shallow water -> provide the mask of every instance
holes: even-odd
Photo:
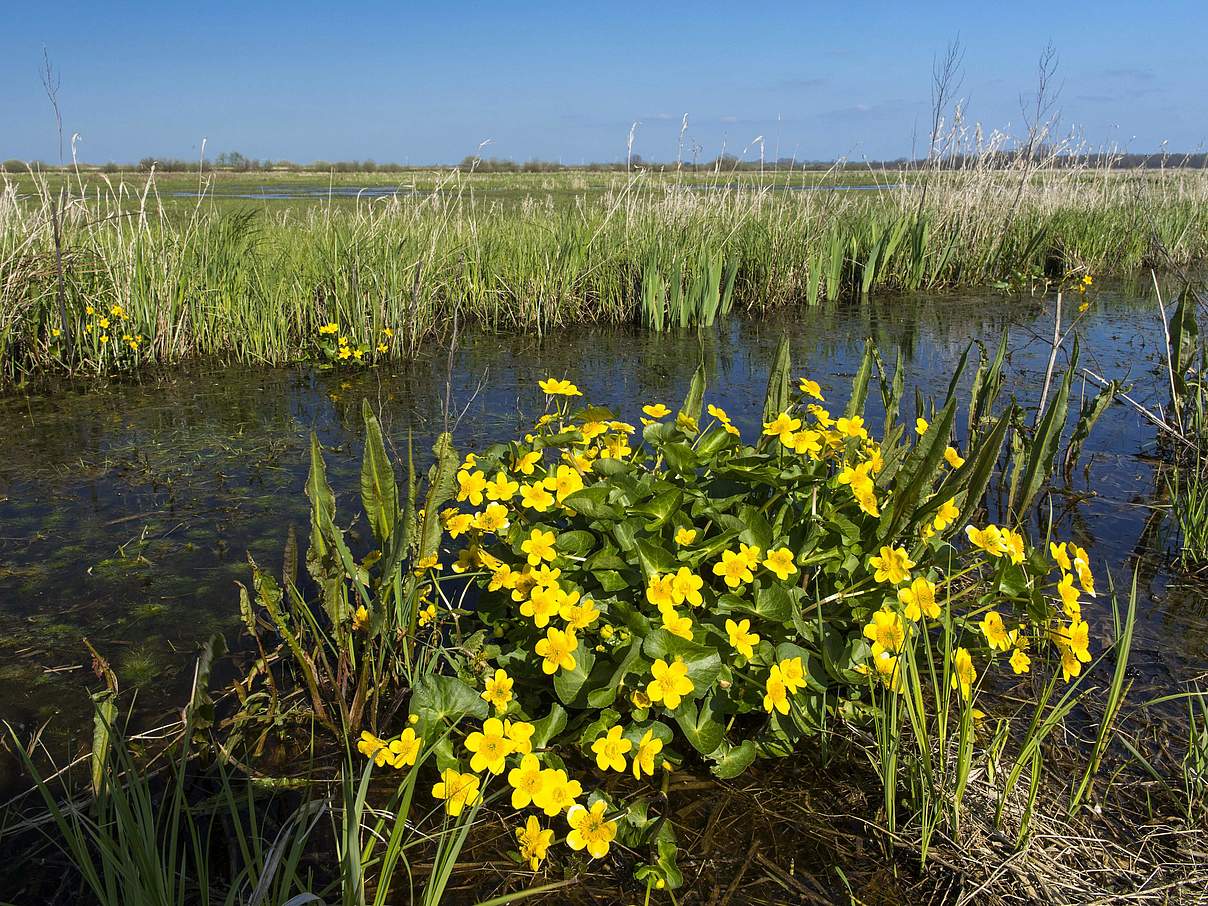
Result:
[[[182,703],[198,643],[217,630],[233,644],[239,639],[236,581],[247,579],[246,554],[265,564],[278,564],[288,524],[306,526],[306,443],[312,428],[322,440],[344,523],[357,513],[362,399],[369,398],[397,450],[404,451],[409,428],[422,455],[441,426],[447,362],[444,350],[416,361],[362,371],[198,367],[0,399],[0,716],[27,731],[58,713],[71,726],[89,713],[85,687],[95,683],[80,636],[87,636],[115,666],[125,688],[136,686],[149,719]],[[979,339],[992,351],[1004,328],[1012,330],[1006,393],[1034,406],[1047,362],[1053,306],[1038,299],[981,292],[969,294],[888,297],[863,305],[802,308],[755,320],[736,317],[712,332],[656,335],[635,328],[589,327],[548,337],[470,335],[455,353],[451,382],[457,446],[463,451],[516,434],[543,409],[536,380],[549,374],[573,378],[590,398],[636,422],[641,402],[678,403],[702,354],[709,374],[708,400],[726,406],[748,439],[755,436],[770,360],[782,332],[790,334],[796,371],[817,377],[834,408],[841,408],[867,336],[874,336],[890,369],[899,353],[907,365],[906,413],[913,414],[914,389],[941,396],[967,343]],[[1202,668],[1208,654],[1204,598],[1197,587],[1173,581],[1165,568],[1172,530],[1155,512],[1154,432],[1133,410],[1117,404],[1101,419],[1067,488],[1061,481],[1053,501],[1061,535],[1076,537],[1124,588],[1137,561],[1141,599],[1134,663],[1142,685],[1166,689]],[[1146,406],[1163,402],[1159,356],[1161,328],[1152,299],[1141,290],[1118,285],[1104,289],[1080,329],[1085,367],[1132,384],[1131,395]],[[883,417],[874,381],[867,418],[875,430]],[[1070,409],[1096,389],[1078,382]],[[1101,648],[1109,620],[1090,621]]]

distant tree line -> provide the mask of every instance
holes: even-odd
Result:
[[[951,154],[929,161],[907,158],[853,161],[805,161],[783,158],[772,161],[741,160],[732,155],[720,155],[703,161],[653,162],[634,155],[627,161],[566,164],[555,161],[532,159],[522,162],[507,159],[466,156],[457,166],[462,170],[489,173],[549,173],[566,171],[623,172],[630,170],[684,171],[697,173],[720,172],[768,172],[884,169],[889,170],[919,169],[925,166],[959,170],[979,166],[1008,167],[1021,161],[1023,154],[1017,150],[1005,150],[976,154]],[[107,173],[129,172],[133,170],[181,173],[212,172],[278,172],[395,173],[430,169],[442,165],[412,165],[364,160],[333,161],[317,160],[307,164],[281,160],[249,158],[238,152],[223,152],[211,161],[145,157],[135,165],[111,162],[85,169]],[[1208,168],[1208,153],[1123,153],[1055,154],[1040,145],[1031,152],[1033,159],[1051,167],[1107,167],[1115,169]],[[44,162],[9,159],[0,165],[7,172],[60,169]]]

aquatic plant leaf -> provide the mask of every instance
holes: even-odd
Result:
[[[694,425],[699,424],[706,385],[705,365],[703,359],[699,363],[690,382],[687,394],[679,411],[679,416],[690,421]]]
[[[845,417],[852,418],[862,414],[864,409],[872,370],[875,344],[870,336],[865,342],[864,355],[853,379],[851,395],[845,410]]]
[[[489,706],[476,689],[455,676],[432,674],[419,676],[415,683],[408,711],[418,717],[425,735],[441,733],[445,722],[455,723],[466,717],[482,720],[489,716]]]
[[[385,549],[395,528],[399,510],[397,482],[384,443],[380,424],[370,407],[367,399],[362,399],[362,412],[366,433],[360,480],[362,504],[367,518],[381,549]]]
[[[724,725],[720,714],[715,707],[715,696],[711,692],[698,702],[686,700],[672,713],[684,736],[695,749],[702,754],[709,755],[717,750],[722,743],[724,736]]]
[[[1024,514],[1045,482],[1052,475],[1068,408],[1069,394],[1079,355],[1078,340],[1076,336],[1070,362],[1057,394],[1048,407],[1036,428],[1035,434],[1027,447],[1025,461],[1018,488],[1018,498],[1013,494],[1009,509],[1019,518]]]
[[[1188,393],[1186,377],[1195,357],[1198,334],[1198,326],[1196,318],[1196,299],[1189,285],[1183,290],[1170,326],[1170,366],[1174,383],[1174,392],[1180,399]]]
[[[1064,471],[1067,479],[1080,458],[1083,446],[1100,417],[1110,407],[1120,389],[1119,381],[1111,380],[1091,399],[1083,402],[1063,460]]]
[[[756,745],[751,739],[745,739],[738,745],[728,747],[711,768],[712,773],[719,778],[725,780],[732,779],[742,774],[752,764],[757,753]]]
[[[787,334],[780,339],[769,376],[763,411],[763,422],[770,422],[787,409],[791,400],[790,393],[791,355],[789,338]]]

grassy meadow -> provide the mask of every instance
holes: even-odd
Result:
[[[803,173],[578,172],[509,174],[420,171],[397,174],[117,174],[6,174],[0,198],[0,380],[10,385],[47,372],[98,374],[195,357],[252,363],[331,361],[357,365],[408,353],[448,332],[456,322],[492,330],[546,331],[586,321],[642,321],[655,328],[706,323],[730,308],[746,311],[856,297],[887,290],[935,289],[1010,280],[1024,286],[1077,273],[1099,274],[1198,261],[1208,253],[1208,172],[994,166],[988,161],[961,169]],[[263,188],[282,191],[317,190],[303,198],[248,199]],[[383,197],[336,193],[367,186],[403,188]]]

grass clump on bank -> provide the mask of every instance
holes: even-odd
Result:
[[[402,195],[339,209],[317,205],[283,215],[251,207],[225,212],[205,202],[166,205],[156,193],[154,177],[141,186],[113,185],[101,191],[42,190],[20,199],[13,182],[0,195],[0,379],[10,383],[48,370],[97,374],[199,356],[254,364],[326,359],[324,327],[333,323],[359,365],[406,354],[450,329],[455,319],[497,330],[545,331],[585,321],[643,321],[653,327],[703,324],[732,308],[749,311],[865,295],[887,289],[935,288],[1067,275],[1072,271],[1121,272],[1146,263],[1193,262],[1208,252],[1208,175],[1194,171],[1047,170],[1034,164],[1001,171],[989,154],[978,164],[913,173],[900,185],[891,173],[872,191],[795,190],[791,174],[731,183],[722,176],[703,186],[681,175],[644,173],[610,176],[607,189],[554,195],[538,190],[507,206],[475,193],[473,175],[446,175],[430,193]],[[546,177],[551,186],[573,185],[574,173]]]

